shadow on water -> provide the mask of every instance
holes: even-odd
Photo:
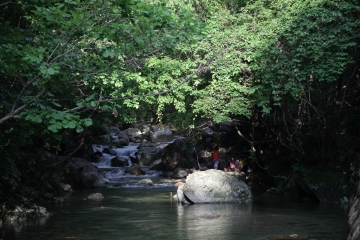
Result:
[[[171,187],[163,188],[143,188],[112,188],[75,191],[68,195],[63,203],[46,206],[51,213],[51,217],[32,221],[14,222],[10,224],[4,224],[2,230],[0,238],[4,240],[11,239],[32,239],[36,240],[51,239],[82,239],[86,240],[141,239],[221,239],[264,240],[269,236],[296,234],[308,236],[312,239],[325,240],[345,239],[349,230],[347,223],[347,213],[338,206],[324,206],[319,204],[297,203],[259,198],[250,204],[206,204],[182,205],[170,200],[170,192],[175,192],[175,188]],[[85,200],[88,195],[94,192],[101,192],[105,198],[101,201],[95,201]]]

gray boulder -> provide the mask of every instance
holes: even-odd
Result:
[[[240,180],[236,177],[225,172],[217,170],[212,169],[205,171],[199,171],[188,175],[186,182],[183,186],[178,188],[177,196],[182,202],[195,203],[244,203],[252,201],[252,195],[250,187],[244,182]]]
[[[142,131],[141,133],[140,129],[136,128],[131,128],[127,129],[127,135],[129,139],[130,143],[131,142],[139,143],[142,142],[143,137],[142,136]]]
[[[105,176],[103,172],[99,170],[97,166],[93,165],[92,163],[81,158],[77,158],[73,157],[66,161],[64,165],[63,172],[64,183],[68,183],[75,188],[82,188],[101,187],[105,187],[109,180]]]
[[[185,178],[189,175],[190,171],[190,170],[182,168],[176,168],[173,173],[173,178],[176,179],[180,179]]]
[[[150,141],[154,143],[161,142],[169,142],[173,141],[173,134],[171,130],[167,128],[163,129],[165,130],[161,130],[150,132]]]

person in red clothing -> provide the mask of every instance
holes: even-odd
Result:
[[[213,155],[214,165],[214,169],[218,169],[219,161],[219,148],[217,144],[214,149]]]

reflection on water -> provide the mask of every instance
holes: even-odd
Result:
[[[313,239],[324,240],[346,239],[348,231],[347,218],[347,212],[336,206],[327,206],[305,203],[291,203],[258,199],[250,204],[208,204],[180,205],[170,200],[170,191],[175,192],[174,188],[110,188],[106,189],[87,190],[74,192],[68,195],[64,203],[56,205],[46,206],[51,213],[51,217],[33,221],[15,222],[11,224],[4,224],[0,238],[4,240],[11,239],[17,239],[21,240],[28,239],[40,240],[47,239],[79,239],[90,240],[137,239],[221,239],[263,240],[272,235],[283,235],[296,234],[309,236]],[[105,197],[103,201],[96,201],[84,200],[91,192],[101,192]]]

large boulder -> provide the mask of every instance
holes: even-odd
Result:
[[[149,169],[150,170],[156,170],[161,171],[165,170],[165,165],[161,159],[158,159],[154,161],[150,164]]]
[[[140,155],[140,163],[138,163],[142,166],[150,166],[153,161],[160,158],[162,154],[162,150],[158,148],[150,146],[145,146],[143,147],[139,147],[139,151],[138,152]]]
[[[225,172],[217,170],[212,169],[205,171],[199,171],[188,175],[185,185],[183,187],[179,187],[177,195],[182,202],[195,203],[244,203],[252,201],[252,195],[250,187],[244,182],[240,180],[236,177]]]
[[[173,134],[171,130],[167,128],[163,129],[165,130],[161,130],[150,132],[150,141],[154,143],[161,142],[169,142],[173,141]]]
[[[189,169],[195,166],[198,164],[195,159],[193,155],[193,147],[191,144],[187,144],[184,139],[177,139],[172,143],[168,145],[163,149],[163,153],[161,157],[161,158],[165,165],[165,169],[168,171],[173,171],[178,167],[185,168],[189,168]]]
[[[135,123],[130,127],[135,128],[136,128],[140,130],[143,137],[148,140],[149,138],[149,136],[151,129],[150,125],[146,123]]]
[[[117,133],[116,134],[116,135],[118,138],[119,139],[112,141],[118,145],[116,146],[122,147],[120,146],[125,146],[129,145],[130,140],[129,139],[127,130],[123,130],[125,131],[121,131]]]
[[[71,158],[65,162],[63,170],[63,174],[64,182],[69,184],[75,188],[82,188],[101,187],[105,187],[109,180],[105,176],[103,172],[99,170],[99,168],[88,161],[81,158],[77,158],[73,157],[75,158]]]
[[[130,142],[133,142],[138,143],[142,142],[143,137],[142,135],[142,131],[141,133],[140,129],[136,128],[128,128],[127,130],[127,134]]]

